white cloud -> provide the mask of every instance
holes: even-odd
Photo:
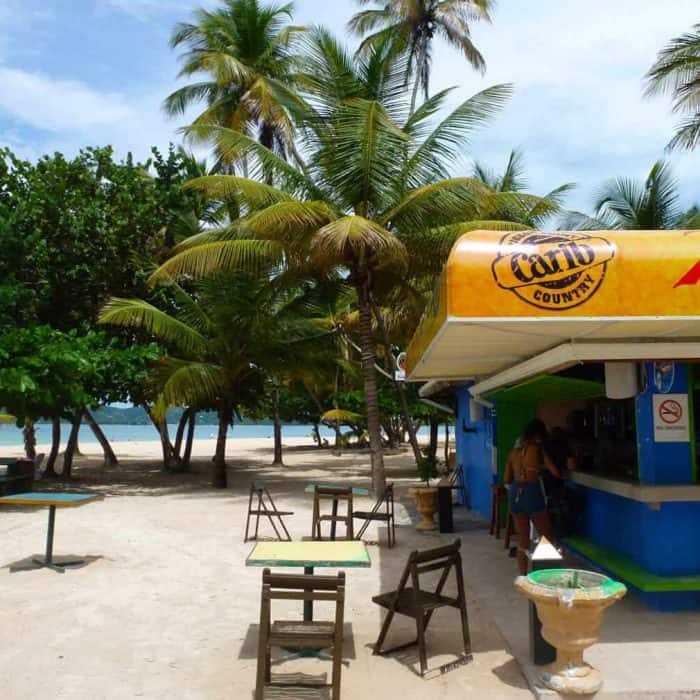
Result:
[[[70,80],[55,80],[44,74],[27,72],[19,69],[0,66],[0,110],[23,123],[38,129],[54,131],[73,131],[118,123],[135,118],[136,113],[124,96],[114,93],[101,93],[78,81]]]
[[[593,4],[572,0],[540,0],[536,3],[499,3],[492,25],[475,25],[473,38],[486,57],[489,70],[483,79],[472,71],[458,54],[442,46],[436,53],[433,90],[460,82],[459,100],[492,83],[515,82],[515,98],[494,125],[475,139],[473,153],[495,166],[503,166],[508,149],[519,146],[525,149],[531,186],[540,193],[569,180],[581,185],[569,201],[573,207],[588,208],[592,192],[610,176],[644,177],[655,160],[666,155],[663,150],[673,134],[675,118],[670,112],[668,99],[643,99],[643,77],[661,47],[699,20],[697,0],[675,0],[660,12],[658,3],[629,0]],[[688,155],[676,154],[669,157],[681,179],[685,202],[700,200],[700,190],[695,179],[686,178],[690,163],[700,153]]]
[[[138,96],[101,92],[79,81],[62,79],[56,80],[41,74],[0,66],[0,119],[11,125],[0,132],[0,142],[10,146],[22,157],[34,159],[45,153],[60,151],[72,156],[85,146],[113,145],[118,156],[131,152],[139,159],[148,157],[152,146],[166,148],[169,142],[178,142],[181,138],[175,133],[179,124],[166,119],[160,108],[161,95],[159,90]]]

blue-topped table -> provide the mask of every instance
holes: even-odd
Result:
[[[39,506],[49,506],[49,514],[46,547],[46,555],[44,559],[33,558],[33,561],[41,566],[63,573],[66,566],[78,565],[84,563],[84,559],[74,559],[57,564],[53,563],[53,544],[55,517],[56,508],[78,507],[104,498],[101,494],[63,492],[29,492],[0,497],[0,505]]]

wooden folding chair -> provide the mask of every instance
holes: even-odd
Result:
[[[294,514],[292,511],[279,511],[277,508],[271,495],[266,487],[260,484],[252,483],[250,490],[249,502],[244,539],[244,542],[258,539],[259,525],[261,516],[267,517],[273,529],[278,540],[282,540],[291,541],[291,537],[287,529],[283,520],[283,516],[290,516]],[[249,536],[251,520],[251,516],[255,516],[255,530],[253,535]],[[285,536],[283,536],[277,526],[279,525]],[[254,498],[257,498],[257,504],[253,504]]]
[[[390,548],[394,546],[395,542],[394,491],[394,486],[392,482],[386,486],[382,495],[377,500],[371,511],[353,511],[353,518],[365,520],[355,537],[357,540],[361,540],[370,523],[373,522],[383,522],[387,523],[388,545]],[[383,506],[385,506],[385,511],[381,511]]]
[[[312,518],[312,531],[311,535],[313,540],[322,540],[321,523],[330,521],[330,540],[336,540],[336,526],[338,522],[344,523],[346,530],[344,539],[349,540],[354,539],[353,532],[353,500],[352,487],[334,487],[316,486],[314,492],[314,498]],[[328,501],[332,502],[330,514],[322,512],[322,504]],[[346,507],[343,513],[338,513],[339,502],[344,502]]]
[[[264,700],[265,688],[278,687],[282,684],[272,684],[271,671],[271,647],[318,649],[332,648],[332,700],[340,700],[345,586],[345,573],[340,571],[336,576],[273,574],[268,568],[263,570],[257,669],[255,700]],[[271,601],[276,599],[314,601],[330,601],[335,603],[335,614],[333,621],[299,621],[283,620],[271,622]],[[294,686],[305,687],[295,681]]]
[[[462,465],[458,465],[449,473],[449,481],[451,489],[461,492],[462,498],[462,502],[466,503],[466,491],[464,481],[464,473]]]
[[[427,661],[425,637],[426,630],[436,609],[443,607],[457,608],[460,612],[463,641],[463,653],[458,661],[443,665],[439,669],[441,673],[470,661],[472,656],[460,550],[461,541],[458,539],[452,544],[423,551],[413,551],[410,555],[396,590],[373,597],[373,602],[389,610],[374,648],[374,655],[382,655],[418,644],[421,673],[423,677],[427,671]],[[383,651],[382,647],[394,616],[397,613],[416,619],[417,637],[414,641]],[[427,573],[442,571],[434,592],[420,588],[420,576]],[[452,569],[456,574],[457,598],[443,595],[443,590]]]

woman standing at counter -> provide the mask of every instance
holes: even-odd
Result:
[[[504,482],[509,490],[509,508],[514,520],[518,541],[518,567],[521,574],[527,574],[527,556],[530,542],[529,533],[531,519],[541,536],[553,541],[552,533],[544,495],[540,479],[540,472],[544,469],[559,479],[559,473],[551,459],[545,452],[543,444],[547,437],[547,428],[541,420],[532,420],[526,428],[520,444],[511,451],[505,467]]]

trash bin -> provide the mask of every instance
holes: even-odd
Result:
[[[537,613],[536,607],[533,602],[529,602],[529,631],[531,658],[534,665],[544,665],[555,662],[556,656],[556,649],[552,646],[542,637],[541,630],[542,626]],[[533,551],[529,553],[529,572],[545,569],[554,569],[562,567],[562,556],[552,544],[546,538],[542,537]]]

